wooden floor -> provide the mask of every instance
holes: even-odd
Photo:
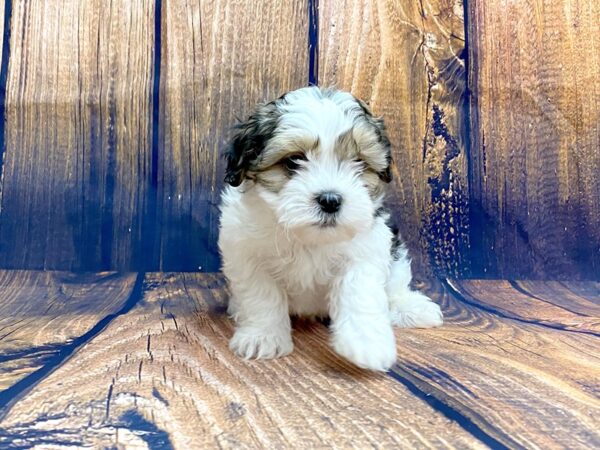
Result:
[[[213,448],[585,448],[600,448],[600,283],[577,282],[443,281],[420,286],[444,307],[446,325],[436,330],[397,330],[399,362],[389,374],[373,374],[356,368],[337,357],[328,347],[328,328],[322,323],[295,322],[293,355],[276,361],[246,362],[234,357],[226,346],[233,326],[224,313],[227,295],[221,276],[201,274],[114,274],[75,275],[67,273],[0,271],[0,448],[60,448],[71,446],[168,449]]]

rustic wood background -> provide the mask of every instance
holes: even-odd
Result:
[[[600,278],[600,3],[596,0],[575,1],[565,0],[520,0],[511,2],[479,1],[469,3],[468,23],[471,101],[470,109],[471,155],[471,227],[472,244],[477,250],[472,261],[477,273],[501,277],[573,277]]]
[[[460,277],[559,278],[600,278],[600,53],[600,7],[596,1],[542,0],[486,1],[434,0],[418,2],[386,0],[317,0],[255,2],[248,0],[120,0],[52,1],[0,0],[3,33],[0,83],[0,267],[20,269],[214,271],[220,267],[216,247],[218,204],[223,168],[219,154],[236,119],[245,117],[254,104],[313,82],[347,89],[366,100],[388,122],[396,165],[389,199],[403,234],[412,250],[418,267]]]

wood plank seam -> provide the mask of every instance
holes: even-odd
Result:
[[[471,34],[469,9],[471,0],[463,0],[463,19],[464,27],[463,44],[464,80],[465,83],[464,96],[461,113],[464,125],[462,129],[464,136],[463,146],[466,164],[466,177],[468,181],[467,189],[468,201],[466,216],[466,220],[468,224],[467,234],[468,244],[465,251],[464,258],[466,266],[463,272],[466,278],[472,277],[474,272],[474,267],[480,267],[481,263],[473,249],[478,248],[478,235],[473,229],[476,223],[477,217],[473,216],[475,196],[473,192],[474,186],[474,181],[473,172],[475,168],[472,140],[472,121],[471,114],[477,110],[470,106],[476,103],[476,98],[472,95],[471,82],[472,71],[475,70],[476,62],[473,58],[471,46]]]
[[[158,173],[160,140],[161,136],[160,131],[160,108],[162,49],[162,0],[155,0],[154,31],[153,75],[152,94],[152,110],[151,163],[151,183],[148,192],[148,213],[147,211],[145,230],[146,234],[145,239],[148,243],[150,254],[144,263],[144,267],[139,270],[154,270],[160,266],[159,253],[160,245],[158,241],[161,235],[158,229],[159,223],[157,214],[158,210]]]
[[[139,301],[143,298],[145,273],[142,272],[137,275],[135,283],[128,299],[120,310],[103,318],[84,334],[64,344],[60,344],[56,346],[57,351],[55,355],[48,360],[43,366],[28,375],[10,387],[0,392],[0,421],[7,415],[15,401],[32,389],[41,381],[60,367],[69,360],[72,355],[80,348],[102,332],[112,321],[118,317],[126,314],[136,306]]]
[[[308,30],[308,49],[309,59],[308,82],[309,85],[318,85],[319,55],[319,49],[318,45],[319,39],[319,4],[318,0],[308,0],[308,19],[309,23]]]
[[[443,286],[454,296],[464,303],[503,318],[513,320],[521,323],[525,323],[570,333],[583,334],[590,335],[596,337],[600,337],[600,333],[583,330],[575,330],[567,328],[562,324],[554,322],[543,322],[536,320],[523,318],[500,310],[492,307],[485,306],[468,298],[470,295],[462,291],[452,284],[451,280],[447,279],[441,279]]]
[[[12,16],[12,0],[4,0],[3,32],[2,51],[0,65],[0,214],[2,211],[3,175],[3,164],[5,148],[5,126],[6,96],[8,73],[8,67],[10,56],[10,35],[11,28],[10,24]],[[0,219],[0,228],[3,222]]]

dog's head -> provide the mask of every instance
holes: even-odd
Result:
[[[231,185],[255,190],[272,209],[279,223],[289,231],[315,243],[350,239],[358,232],[371,227],[377,208],[381,205],[385,184],[391,180],[391,160],[390,145],[382,120],[373,116],[365,104],[346,92],[308,87],[291,92],[270,103],[259,105],[247,121],[238,126],[231,145],[226,154],[227,164],[225,181]]]

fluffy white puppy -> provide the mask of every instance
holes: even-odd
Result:
[[[335,351],[360,367],[386,371],[397,359],[393,327],[429,327],[442,325],[441,309],[423,294],[410,289],[411,269],[406,250],[387,224],[390,215],[383,209],[384,187],[391,179],[391,153],[383,122],[371,114],[365,104],[346,92],[308,87],[288,93],[276,100],[259,106],[246,122],[239,125],[227,154],[226,187],[223,193],[219,245],[223,261],[223,271],[229,282],[231,297],[228,310],[236,323],[236,330],[229,347],[243,358],[272,358],[286,355],[293,350],[290,315],[331,317],[332,345]]]

